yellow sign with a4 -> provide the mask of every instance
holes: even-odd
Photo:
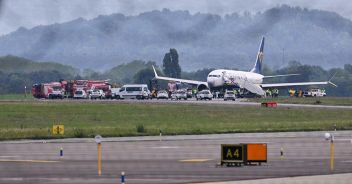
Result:
[[[243,162],[244,160],[244,146],[241,144],[237,144],[239,145],[221,145],[221,150],[222,154],[220,155],[222,156],[221,159],[222,162]]]

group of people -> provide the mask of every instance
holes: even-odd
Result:
[[[275,88],[271,88],[273,89],[267,89],[266,92],[266,97],[272,97],[272,98],[280,96],[279,95],[279,89]]]
[[[288,90],[289,96],[292,97],[303,97],[304,95],[304,91],[301,89],[297,90],[293,88],[292,88]]]

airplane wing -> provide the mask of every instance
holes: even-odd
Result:
[[[154,71],[155,77],[155,79],[170,81],[172,81],[184,83],[196,85],[202,85],[200,84],[207,86],[208,86],[208,83],[207,82],[199,81],[192,80],[182,79],[175,78],[165,77],[158,76],[154,67],[155,66],[152,66]]]
[[[336,87],[338,86],[333,83],[329,81],[325,81],[323,82],[306,82],[290,83],[281,83],[265,84],[261,84],[261,87],[263,88],[280,87],[284,87],[297,86],[301,86],[318,85],[326,85],[330,84]]]
[[[282,75],[276,75],[270,76],[266,76],[262,77],[265,79],[266,78],[272,78],[281,77],[292,76],[301,75],[299,74],[286,74]]]

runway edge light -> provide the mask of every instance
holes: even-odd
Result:
[[[125,172],[121,172],[121,184],[125,184]]]
[[[95,141],[97,144],[97,162],[98,172],[98,176],[101,176],[101,171],[102,173],[101,168],[101,148],[102,136],[98,135],[95,136]]]
[[[324,134],[325,140],[330,141],[330,171],[333,171],[334,169],[334,135],[332,133],[328,133],[328,132]]]
[[[63,159],[63,147],[60,147],[59,156],[60,154],[60,159]]]

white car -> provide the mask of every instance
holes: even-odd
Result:
[[[162,91],[158,91],[157,95],[157,99],[168,99],[169,98],[168,93],[167,91],[163,90]]]
[[[87,98],[87,93],[83,90],[76,90],[74,94],[74,98],[77,99],[83,99]]]
[[[303,95],[306,97],[319,97],[326,96],[325,90],[317,89],[312,89],[305,91]]]
[[[91,93],[89,97],[91,98],[89,99],[97,99],[97,98],[101,99],[105,98],[105,92],[104,94],[103,90],[99,89],[94,89]]]
[[[196,99],[199,100],[204,100],[209,99],[207,100],[212,100],[213,96],[211,92],[208,90],[203,90],[199,92],[198,92],[196,96]]]
[[[236,97],[236,96],[233,91],[226,91],[224,95],[224,101],[231,100],[235,101]]]
[[[173,92],[171,96],[171,99],[180,100],[182,99],[187,100],[187,95],[186,91],[182,90],[178,90],[174,92]]]

